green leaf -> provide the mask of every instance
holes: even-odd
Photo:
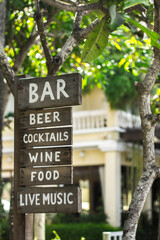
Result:
[[[108,32],[105,31],[104,27],[106,20],[107,19],[103,19],[89,35],[86,41],[82,51],[82,57],[81,57],[83,62],[89,62],[95,60],[103,51],[108,42]]]
[[[113,5],[109,7],[109,11],[111,19],[111,20],[109,24],[107,23],[105,24],[106,30],[112,32],[116,30],[119,26],[125,23],[125,19],[116,11],[116,5]]]
[[[111,23],[111,26],[114,22],[117,14],[116,9],[116,5],[115,4],[109,7],[109,11],[111,19],[110,25]]]
[[[129,0],[125,1],[124,5],[124,9],[126,9],[134,6],[139,4],[143,4],[147,6],[149,6],[150,5],[148,0]]]
[[[105,16],[104,12],[103,12],[99,9],[94,10],[95,13],[100,20]],[[98,3],[98,1],[96,0],[90,0],[90,3]]]
[[[148,37],[152,38],[151,39],[151,43],[153,47],[154,46],[160,49],[160,43],[158,42],[159,36],[159,34],[155,32],[151,31],[150,30],[139,23],[135,21],[134,20],[127,17],[125,19],[134,25],[139,28],[148,35]]]

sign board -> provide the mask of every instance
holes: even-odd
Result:
[[[40,146],[53,146],[68,145],[72,145],[72,127],[65,127],[61,128],[50,128],[31,130],[20,130],[20,147],[23,148],[33,147]]]
[[[59,107],[64,106],[62,107],[67,106],[80,105],[82,101],[82,79],[80,74],[76,73],[74,74],[70,74],[58,76],[51,76],[43,78],[34,78],[22,79],[18,81],[18,107],[20,110],[50,108]]]
[[[25,186],[44,185],[65,184],[73,184],[73,167],[69,166],[63,166],[59,167],[46,167],[34,168],[30,167],[26,168],[21,168],[20,171],[20,186]]]
[[[78,187],[72,186],[69,186],[65,187],[60,187],[48,188],[40,187],[24,188],[20,189],[17,193],[17,211],[20,213],[76,213],[81,211],[81,191]]]
[[[72,123],[72,112],[70,107],[65,107],[67,108],[46,109],[38,110],[34,110],[22,111],[20,115],[20,128],[22,129],[26,129],[44,127],[64,126],[73,124]]]
[[[17,206],[16,210],[19,214],[17,218],[25,213],[48,213],[52,212],[56,213],[61,212],[81,212],[81,192],[79,188],[74,186],[65,186],[73,183],[72,151],[73,131],[72,126],[72,109],[68,106],[80,105],[82,100],[82,79],[80,74],[68,74],[59,76],[51,76],[43,78],[19,78],[15,79],[15,161],[14,173],[15,175],[15,196]],[[58,184],[63,184],[65,187],[54,187]],[[20,223],[15,225],[18,229]],[[45,187],[52,184],[52,187]]]
[[[20,167],[28,167],[39,166],[64,165],[68,165],[72,164],[72,148],[70,147],[62,147],[52,148],[48,148],[44,147],[46,148],[28,149],[20,149]]]

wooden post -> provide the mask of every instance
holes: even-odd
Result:
[[[33,240],[33,214],[26,214],[25,217],[25,240]]]
[[[14,121],[14,135],[15,133],[14,140],[14,188],[13,211],[13,231],[11,235],[13,240],[29,240],[33,239],[33,220],[30,219],[34,219],[33,218],[33,214],[29,214],[25,219],[25,214],[18,213],[17,210],[17,192],[20,186],[20,150],[19,152],[20,146],[20,112],[18,108],[18,100],[17,96],[18,92],[17,86],[18,76],[15,80],[15,99],[14,110],[15,114]],[[27,226],[27,228],[24,227]]]
[[[17,198],[17,194],[16,196],[19,186],[20,188],[20,170],[19,172],[20,167],[19,148],[20,144],[20,140],[19,136],[20,132],[19,125],[20,127],[20,120],[19,122],[20,116],[20,115],[17,105],[18,107],[17,95],[18,91],[17,90],[17,81],[18,79],[16,77],[15,82],[15,108],[14,127],[14,134],[15,132],[14,141],[14,205],[13,210],[14,214],[14,218],[13,225],[14,223],[13,230],[14,228],[13,235],[14,240],[24,240],[25,238],[25,214],[23,214],[17,213],[17,204],[16,200]]]
[[[38,240],[45,240],[45,214],[43,213],[39,214],[34,214],[34,238]]]
[[[58,184],[73,184],[72,150],[72,127],[68,126],[72,124],[71,108],[62,109],[57,107],[77,105],[81,104],[81,100],[82,96],[81,92],[82,86],[81,77],[78,73],[54,77],[23,79],[16,78],[15,83],[15,139],[14,192],[14,240],[33,240],[33,215],[28,213],[66,212],[81,212],[81,192],[79,188],[71,186],[47,188],[43,186]],[[43,185],[40,187],[30,187],[28,186]]]

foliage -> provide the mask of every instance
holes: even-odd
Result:
[[[55,230],[54,232],[53,230],[53,234],[55,235],[55,238],[53,239],[50,240],[61,240],[61,239]]]
[[[160,110],[160,86],[158,82],[153,88],[152,93],[151,102],[152,112],[155,114],[159,114]]]
[[[151,45],[153,42],[158,45],[157,34],[142,26],[141,30],[145,30],[151,38],[152,42],[148,39],[143,39],[140,35],[138,18],[141,14],[139,10],[133,11],[131,15],[132,19],[127,16],[123,11],[138,4],[142,4],[147,11],[151,6],[147,0],[135,1],[127,0],[129,1],[108,1],[107,5],[103,0],[104,6],[109,9],[108,15],[100,10],[96,10],[83,18],[82,27],[86,27],[91,22],[98,17],[100,18],[100,23],[90,34],[84,44],[83,40],[74,50],[70,58],[68,58],[58,74],[73,72],[79,71],[83,76],[83,83],[84,93],[90,89],[97,85],[103,89],[113,108],[117,108],[126,109],[129,105],[135,102],[136,94],[134,88],[134,82],[140,80],[143,73],[146,73],[151,57]],[[35,35],[35,25],[33,15],[34,8],[32,1],[19,1],[7,0],[7,6],[8,12],[6,38],[6,51],[10,60],[12,67],[17,55],[32,35]],[[54,15],[54,19],[47,29],[46,33],[48,42],[53,56],[57,54],[69,36],[72,30],[74,22],[74,13],[60,11],[53,7],[41,3],[41,8],[45,8],[48,12],[44,13],[44,23],[50,17]],[[36,41],[29,50],[20,70],[21,74],[27,74],[35,77],[47,75],[46,61],[39,41]],[[90,0],[91,3],[98,2],[95,0]],[[81,51],[82,53],[82,63],[81,60]],[[141,37],[138,40],[137,35]],[[120,91],[118,90],[120,86]]]
[[[104,212],[104,211],[100,206],[96,213],[92,213],[90,212],[86,213],[82,212],[79,216],[79,214],[66,213],[68,214],[62,213],[56,214],[54,217],[52,214],[48,216],[48,222],[51,222],[55,224],[62,223],[69,223],[73,222],[73,223],[77,222],[88,223],[88,222],[95,223],[102,223],[107,221],[107,217],[105,213]]]
[[[149,6],[149,1],[147,0],[133,0],[135,1],[131,0],[127,0],[129,1],[125,1],[124,5],[124,9],[126,9],[134,6],[138,4],[144,4],[148,6]]]
[[[111,107],[116,108],[124,109],[135,104],[135,100],[137,97],[136,92],[134,86],[134,81],[139,81],[147,71],[148,67],[149,67],[152,55],[150,41],[146,39],[142,41],[135,36],[134,38],[126,26],[121,26],[118,30],[113,33],[109,38],[109,42],[102,55],[97,58],[94,62],[89,64],[83,63],[81,65],[81,69],[79,66],[79,69],[83,75],[83,84],[84,92],[87,92],[91,89],[96,85],[103,89],[108,99],[111,104]]]
[[[10,239],[9,224],[9,220],[8,216],[4,216],[1,220],[0,225],[0,240],[9,240]]]
[[[152,215],[152,219],[149,219],[148,214],[148,212],[145,212],[141,214],[138,226],[136,238],[138,240],[146,239],[144,240],[157,240],[158,229],[157,224],[158,226],[158,214],[155,212],[151,213],[154,215]]]
[[[82,61],[84,61],[89,62],[93,60],[91,59],[95,59],[102,53],[104,49],[107,44],[108,40],[108,33],[104,30],[106,19],[102,19],[102,20],[90,34],[85,43],[85,45],[82,52]]]
[[[143,4],[143,8],[147,10],[151,5],[148,0],[135,0],[133,1],[130,0],[126,1],[120,1],[122,2],[117,1],[109,2],[107,6],[109,11],[109,17],[106,13],[106,17],[107,18],[103,17],[99,24],[90,34],[86,41],[82,50],[82,61],[89,62],[90,62],[96,59],[103,51],[105,47],[105,44],[107,47],[108,38],[112,33],[113,32],[118,29],[121,25],[125,23],[132,33],[137,34],[138,34],[139,30],[139,29],[144,33],[146,33],[151,40],[151,45],[156,47],[160,49],[160,45],[158,41],[159,37],[159,35],[151,30],[145,27],[144,24],[138,23],[142,20],[141,17],[141,13],[139,9],[137,8],[131,15],[130,13],[130,18],[128,15],[124,14],[124,10],[128,10],[127,9],[140,4]],[[118,10],[119,7],[119,12]]]
[[[93,240],[93,239],[97,240],[102,239],[102,232],[105,231],[116,231],[120,230],[119,228],[115,228],[105,223],[82,223],[67,223],[65,224],[51,224],[46,226],[46,240],[49,240],[54,237],[52,237],[52,233],[53,229],[56,231],[62,240],[64,239],[71,240],[80,240],[82,236],[86,239],[89,240]]]

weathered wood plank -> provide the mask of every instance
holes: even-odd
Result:
[[[20,118],[20,127],[21,129],[25,129],[41,127],[47,127],[71,125],[72,123],[72,108],[68,107],[64,108],[57,108],[51,109],[35,110],[21,111]]]
[[[55,148],[46,148],[28,149],[21,149],[20,152],[20,167],[31,167],[36,166],[61,165],[71,165],[72,163],[72,147],[59,147]]]
[[[46,146],[53,146],[68,145],[72,145],[73,136],[72,131],[72,127],[65,127],[63,128],[48,128],[44,129],[28,130],[21,130],[20,133],[20,144],[21,148]]]
[[[19,190],[17,194],[17,211],[21,213],[74,213],[81,212],[81,191],[78,187],[72,186],[68,186],[66,187],[61,187],[47,188],[41,187],[23,188],[19,189]]]
[[[58,76],[51,76],[43,78],[33,78],[23,79],[19,80],[18,87],[18,105],[19,109],[39,109],[52,107],[51,108],[57,107],[66,106],[80,105],[82,101],[82,79],[80,74],[78,73],[73,73],[75,74],[70,74]]]
[[[19,132],[19,128],[20,122],[19,124],[20,115],[20,111],[18,110],[17,93],[17,84],[18,80],[16,76],[15,78],[15,87],[14,91],[15,95],[14,109],[14,119],[15,117],[14,126],[14,133],[15,131],[14,140],[14,189],[13,193],[14,195],[13,199],[14,199],[12,208],[13,210],[13,221],[11,225],[13,228],[11,233],[14,240],[20,240],[25,239],[25,214],[21,214],[17,212],[16,204],[17,206],[17,204],[15,200],[16,198],[17,189],[19,189],[20,185],[20,175],[19,166],[20,162],[19,155],[20,143]]]
[[[25,186],[44,185],[65,184],[72,184],[73,182],[73,167],[69,166],[63,166],[59,167],[49,167],[31,168],[33,167],[21,168],[20,171],[20,186]]]

